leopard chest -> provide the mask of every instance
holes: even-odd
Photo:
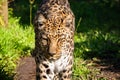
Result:
[[[61,58],[57,59],[59,60],[54,61],[54,72],[59,72],[65,69],[67,67],[65,66],[72,65],[71,60],[72,62],[72,56],[68,55],[62,55]],[[70,63],[71,63],[71,64],[70,65]]]

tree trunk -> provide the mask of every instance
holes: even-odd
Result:
[[[5,0],[1,2],[0,5],[0,20],[1,18],[0,23],[1,25],[6,26],[8,25],[8,4],[7,0]]]

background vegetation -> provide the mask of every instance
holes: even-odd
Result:
[[[89,66],[93,66],[93,62],[92,64],[91,61],[98,60],[105,64],[111,64],[120,68],[119,59],[120,61],[120,14],[120,1],[118,0],[70,0],[71,8],[73,11],[75,15],[76,19],[76,30],[74,40],[75,38],[75,50],[74,54],[75,58],[74,62],[74,74],[73,76],[74,80],[107,80],[104,78],[99,78],[95,76],[99,74],[99,70],[95,70],[88,69]],[[15,73],[14,71],[18,62],[20,58],[25,56],[29,56],[33,48],[34,50],[34,34],[33,27],[30,23],[30,6],[32,5],[33,10],[32,13],[32,18],[31,16],[32,20],[38,7],[38,5],[41,1],[39,0],[35,0],[34,4],[30,4],[28,0],[15,0],[9,3],[9,23],[6,29],[1,24],[0,29],[0,79],[5,80],[12,80]],[[103,60],[108,60],[107,62]],[[86,62],[89,61],[90,59],[90,62]]]

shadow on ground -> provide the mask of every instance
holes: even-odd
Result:
[[[13,76],[11,76],[7,75],[5,71],[4,72],[2,68],[0,68],[0,79],[5,80],[13,80]]]
[[[33,57],[23,57],[25,58],[21,58],[21,59],[18,66],[17,65],[16,73],[14,77],[14,80],[37,80],[35,79],[36,75],[35,77],[36,73],[36,66],[35,61]]]

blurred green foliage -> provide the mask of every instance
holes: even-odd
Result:
[[[33,27],[24,28],[22,27],[21,26],[18,21],[19,21],[19,18],[9,18],[9,24],[8,28],[4,28],[0,26],[0,79],[4,80],[8,79],[5,77],[13,76],[13,75],[15,72],[16,64],[17,64],[20,57],[30,55],[30,51],[34,48],[34,38]],[[3,77],[3,74],[8,75],[10,76]]]
[[[88,31],[92,29],[100,29],[102,31],[106,32],[106,31],[108,32],[114,30],[116,31],[117,29],[118,31],[120,20],[119,21],[120,15],[119,16],[120,11],[120,7],[119,9],[120,6],[117,6],[117,4],[112,7],[110,7],[110,3],[106,3],[103,1],[102,3],[102,0],[85,1],[84,0],[72,1],[73,0],[69,1],[71,2],[71,7],[76,17],[76,25],[77,25],[80,18],[82,18],[81,24],[80,25],[78,29],[77,27],[77,32],[83,32]]]

